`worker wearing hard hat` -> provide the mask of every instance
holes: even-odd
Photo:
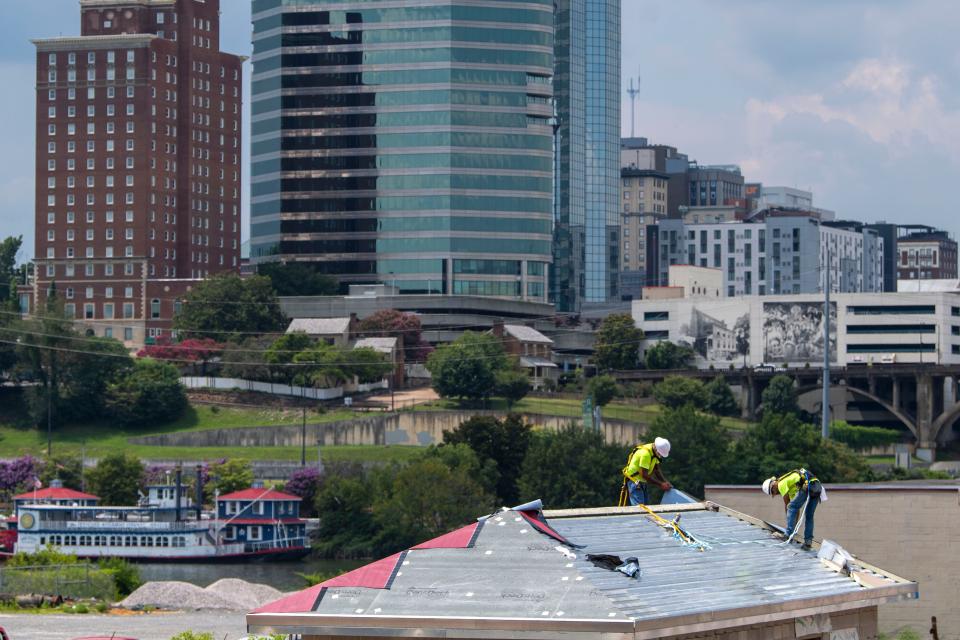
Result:
[[[798,520],[802,518],[804,524],[803,549],[810,549],[813,540],[814,530],[814,514],[820,502],[826,500],[826,493],[818,479],[805,469],[801,468],[789,472],[780,476],[773,476],[765,480],[761,487],[764,493],[772,497],[782,496],[787,516],[786,533],[789,539],[794,536],[798,527]]]
[[[673,487],[665,478],[660,467],[661,461],[669,456],[671,446],[668,440],[658,436],[653,443],[641,444],[634,448],[628,458],[627,466],[622,470],[625,478],[625,487],[631,507],[641,504],[647,504],[647,482],[654,481],[665,491]]]

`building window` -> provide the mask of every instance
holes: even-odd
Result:
[[[93,303],[84,303],[84,319],[93,319],[95,316],[95,307]]]
[[[161,304],[159,299],[152,299],[151,302],[151,318],[156,319],[160,318],[161,314]]]
[[[132,341],[133,339],[133,329],[129,327],[125,327],[124,330],[124,340],[127,341]]]

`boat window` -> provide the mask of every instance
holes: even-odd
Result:
[[[153,537],[151,536],[144,536],[142,540],[142,546],[147,547],[153,547]]]
[[[262,527],[258,526],[252,526],[249,530],[249,540],[262,540]]]

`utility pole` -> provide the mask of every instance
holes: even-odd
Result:
[[[824,279],[825,296],[823,313],[824,319],[824,349],[822,394],[822,438],[826,440],[829,436],[830,418],[830,335],[830,303],[831,275],[830,268],[831,252],[828,244],[826,249]]]
[[[302,409],[302,418],[301,441],[301,467],[305,467],[306,461],[306,412],[305,391],[305,387],[301,385]]]

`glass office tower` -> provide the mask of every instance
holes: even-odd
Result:
[[[551,285],[552,299],[560,311],[577,312],[584,303],[598,303],[619,298],[618,283],[620,244],[619,240],[620,110],[620,0],[557,0],[555,78],[558,123],[556,139],[558,184],[555,211],[554,266]]]
[[[558,0],[556,7],[556,36],[554,86],[557,109],[556,150],[556,184],[553,267],[551,271],[551,299],[559,311],[574,312],[579,310],[583,300],[586,282],[584,271],[585,253],[586,113],[585,101],[586,73],[586,0]]]
[[[252,195],[251,259],[313,262],[346,286],[351,283],[386,283],[405,293],[442,293],[546,300],[552,244],[554,15],[553,0],[526,0],[515,5],[496,0],[399,3],[364,0],[253,0]]]
[[[586,220],[585,245],[585,302],[600,302],[619,299],[618,285],[620,262],[619,222],[620,212],[619,184],[620,178],[620,74],[621,62],[620,39],[620,0],[587,0],[586,7],[586,156],[585,216]]]

